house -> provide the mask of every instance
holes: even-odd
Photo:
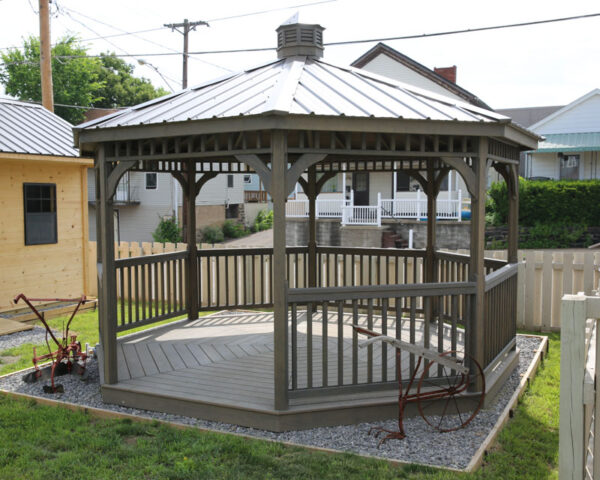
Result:
[[[94,164],[92,159],[79,157],[79,151],[74,148],[70,124],[39,105],[0,98],[0,202],[0,239],[2,246],[0,253],[0,310],[12,308],[11,301],[19,292],[36,297],[75,297],[87,292],[88,218],[87,191],[87,169]]]
[[[326,183],[317,200],[316,213],[318,218],[340,218],[344,224],[343,208],[361,207],[362,219],[355,218],[356,224],[380,225],[390,219],[408,219],[421,220],[426,210],[426,197],[418,181],[401,171],[397,171],[394,175],[389,172],[360,172],[340,174]],[[447,97],[450,103],[462,102],[486,110],[492,109],[475,95],[456,84],[457,66],[430,69],[383,43],[379,43],[353,62],[352,67],[378,75],[381,80],[388,78],[408,87],[415,87],[438,96]],[[437,215],[439,219],[460,220],[468,215],[468,193],[463,179],[452,169],[442,182],[438,199]],[[289,217],[308,217],[308,196],[298,187],[295,201],[290,202],[287,208]],[[490,172],[488,184],[497,179],[496,172]]]
[[[171,217],[175,215],[177,219],[181,219],[182,191],[177,181],[169,174],[154,172],[127,172],[118,184],[113,203],[115,214],[115,238],[120,241],[153,242],[152,235],[162,217]],[[236,175],[223,175],[209,181],[196,198],[196,219],[198,229],[211,225],[220,225],[227,219],[243,219],[243,206],[244,200],[243,179]],[[90,239],[96,240],[96,219],[94,170],[88,171],[88,198],[90,209],[89,221]]]
[[[560,107],[539,107],[528,109],[521,109],[521,118],[526,121],[529,117],[535,120],[529,125],[523,125],[546,138],[538,144],[538,149],[525,153],[521,174],[527,178],[572,179],[595,179],[600,178],[599,154],[600,150],[600,89],[595,89],[567,105]],[[508,109],[499,113],[509,113]],[[519,122],[519,117],[515,116],[515,120]]]

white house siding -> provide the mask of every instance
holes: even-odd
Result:
[[[541,122],[540,128],[535,128],[536,133],[545,134],[572,133],[600,132],[600,93],[592,96],[585,101],[574,106],[546,122]]]
[[[393,186],[393,172],[382,172],[378,173],[370,173],[369,178],[369,205],[377,205],[377,199],[378,193],[381,193],[382,198],[393,198],[393,194],[392,190]]]
[[[560,164],[558,154],[553,151],[548,153],[535,153],[531,154],[531,161],[528,159],[528,168],[526,173],[527,177],[546,177],[557,180],[560,179]],[[573,152],[573,154],[579,154],[580,158],[579,179],[600,179],[600,157],[599,152]]]
[[[447,89],[441,86],[402,64],[392,59],[386,55],[379,55],[362,67],[362,69],[376,74],[385,76],[396,80],[405,83],[421,88],[458,100],[465,101],[462,98],[454,94]]]
[[[119,235],[121,241],[152,241],[152,233],[156,228],[161,217],[173,215],[173,193],[174,183],[173,178],[170,174],[162,173],[157,173],[157,189],[146,190],[146,172],[130,172],[130,181],[131,195],[133,199],[139,200],[139,204],[123,205],[117,205],[116,208],[119,212]],[[222,205],[224,210],[226,204],[242,204],[244,195],[243,184],[243,175],[237,174],[233,176],[234,188],[227,188],[227,174],[221,174],[206,183],[196,199],[196,204],[199,208],[203,205]],[[89,210],[89,240],[96,240],[96,212],[93,203]],[[95,190],[94,169],[88,169],[88,197],[91,202],[95,202]],[[177,191],[178,203],[181,207],[182,193],[179,185],[177,182]]]

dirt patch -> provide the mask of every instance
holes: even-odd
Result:
[[[0,356],[0,364],[4,364],[5,365],[15,363],[21,358],[18,356]]]
[[[140,437],[136,436],[127,436],[123,438],[124,443],[128,444],[129,445],[133,445],[133,446],[137,445],[138,439]]]

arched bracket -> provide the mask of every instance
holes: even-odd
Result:
[[[449,168],[444,168],[440,170],[439,169],[437,176],[435,177],[434,184],[434,193],[436,197],[439,193],[441,188],[441,184],[445,177],[447,176],[451,169]]]
[[[271,171],[265,164],[257,155],[251,154],[241,154],[234,156],[237,160],[251,167],[259,176],[264,185],[267,192],[271,193]]]
[[[180,172],[172,172],[171,175],[177,180],[181,187],[183,192],[187,191],[187,180],[185,177],[184,173]]]
[[[136,164],[136,160],[129,160],[127,161],[120,161],[116,167],[111,171],[108,178],[107,187],[107,194],[108,198],[112,198],[116,191],[116,189],[121,178],[124,174]]]
[[[503,178],[507,185],[508,194],[514,199],[516,198],[516,194],[518,189],[518,173],[516,165],[512,164],[506,164],[495,162],[493,165],[493,167]]]
[[[210,172],[208,173],[204,173],[195,183],[195,196],[197,196],[200,192],[203,186],[210,180],[216,177],[219,174],[216,172]]]
[[[319,195],[325,183],[332,178],[336,176],[340,172],[325,172],[316,184],[316,194]],[[300,176],[297,181],[302,187],[304,193],[308,195],[308,191],[309,187],[308,180]]]
[[[305,194],[308,194],[308,182],[305,178],[301,177],[299,177],[298,180],[298,182],[301,186]]]
[[[407,174],[416,180],[419,184],[424,192],[428,192],[428,184],[427,180],[419,171],[415,170],[407,170],[406,173]]]
[[[463,160],[459,158],[447,157],[443,157],[440,159],[459,173],[463,179],[468,190],[472,198],[477,198],[477,178],[474,172]]]
[[[327,154],[302,154],[287,171],[286,176],[286,194],[288,195],[292,192],[302,173],[311,166],[322,161],[326,158]]]

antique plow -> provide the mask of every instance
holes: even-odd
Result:
[[[14,298],[15,305],[22,299],[43,324],[46,330],[46,342],[49,352],[38,356],[34,346],[33,353],[33,363],[35,370],[25,375],[22,379],[28,383],[33,383],[41,379],[51,378],[51,386],[44,385],[43,389],[45,393],[64,393],[63,385],[55,384],[55,376],[63,375],[69,373],[77,373],[84,378],[86,374],[86,366],[87,352],[82,352],[81,343],[77,341],[76,335],[69,335],[69,329],[72,321],[79,309],[86,301],[85,295],[77,299],[52,299],[28,298],[23,293]],[[59,341],[43,316],[31,302],[38,301],[78,302],[62,331],[62,337]],[[50,359],[52,365],[40,368],[39,363]],[[56,350],[52,350],[49,342],[48,335],[56,345]]]
[[[386,342],[396,349],[396,359],[399,387],[398,405],[399,407],[398,430],[389,430],[382,427],[372,427],[368,433],[378,437],[385,432],[378,446],[390,439],[402,439],[406,437],[403,422],[406,405],[410,402],[415,402],[419,412],[425,422],[440,432],[449,432],[463,428],[470,423],[482,407],[485,397],[485,379],[483,371],[478,362],[466,354],[459,358],[457,351],[447,351],[442,353],[380,334],[353,324],[354,331],[370,338],[360,344],[361,349],[377,342]],[[414,355],[418,359],[415,367],[412,371],[405,390],[403,390],[401,355],[402,350]],[[479,378],[481,382],[480,392],[467,392],[468,388]],[[417,384],[416,393],[410,393],[420,369],[421,374]],[[432,375],[432,367],[437,364],[437,375]]]

